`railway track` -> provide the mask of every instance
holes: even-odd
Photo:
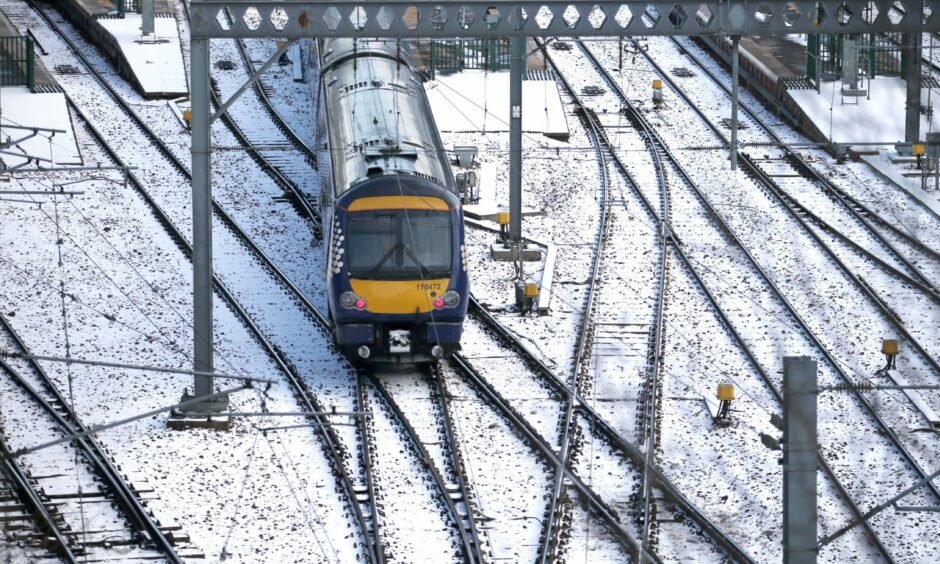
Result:
[[[377,537],[369,538],[371,527],[369,520],[374,513],[374,498],[363,494],[352,480],[345,461],[346,449],[337,433],[326,416],[310,415],[313,426],[334,469],[339,485],[350,505],[364,538],[368,539],[365,545],[366,557],[373,562],[381,562],[378,555],[381,550]],[[214,275],[214,286],[225,302],[258,341],[292,388],[297,399],[304,411],[324,413],[326,409],[312,391],[298,368],[276,343],[272,341],[218,276]],[[303,311],[304,317],[313,318],[322,336],[328,336],[327,322],[315,307],[239,225],[217,202],[213,202],[213,211],[226,229],[231,231],[234,239],[242,244],[273,280],[271,287],[279,288],[293,300],[294,306]],[[54,32],[60,37],[134,125],[147,137],[158,153],[171,163],[176,172],[190,182],[189,172],[174,154],[98,72],[67,35],[52,20],[42,7],[37,6],[35,11]],[[192,246],[134,172],[129,172],[130,185],[142,196],[176,244],[187,256],[191,257]],[[72,108],[87,124],[99,143],[120,167],[126,163],[96,128],[78,105],[66,94]]]
[[[102,492],[116,506],[132,532],[125,538],[113,532],[85,531],[69,531],[65,522],[54,517],[59,512],[55,501],[32,487],[25,472],[3,440],[4,466],[40,523],[42,530],[50,535],[56,554],[69,562],[92,555],[94,547],[132,546],[139,542],[144,542],[169,562],[182,562],[184,558],[202,557],[188,544],[178,547],[167,530],[163,529],[104,449],[91,434],[77,439],[72,443],[92,470],[96,479],[105,488]],[[0,372],[4,372],[39,408],[43,414],[61,434],[70,435],[88,431],[53,381],[37,361],[27,359],[26,364],[42,387],[38,390],[19,371],[4,360],[0,360]],[[12,352],[28,355],[32,353],[3,315],[0,315],[0,328],[15,346]],[[85,504],[86,496],[95,494],[80,490],[72,503]],[[81,524],[84,529],[85,522],[83,515]],[[37,464],[36,457],[29,457]]]
[[[315,419],[314,427],[329,434],[329,440],[324,440],[330,447],[334,467],[341,469],[339,474],[364,536],[368,539],[368,558],[374,562],[385,562],[388,548],[384,545],[382,515],[372,472],[374,461],[368,445],[375,445],[371,431],[361,422],[359,428],[363,443],[360,454],[364,470],[362,484],[355,484],[343,462],[345,451],[339,436],[333,431],[325,417],[311,417]],[[271,355],[297,392],[298,397],[306,411],[324,412],[324,407],[316,399],[291,361],[251,318],[216,276],[216,287]],[[241,240],[259,259],[280,284],[287,289],[299,306],[324,334],[329,334],[329,323],[316,307],[296,285],[279,268],[225,210],[218,202],[214,202],[214,212],[222,218],[225,225],[236,232]],[[443,502],[450,510],[467,560],[480,561],[478,538],[470,509],[465,482],[461,476],[451,476],[455,479],[446,483],[462,484],[459,496],[448,490],[439,473],[437,479]],[[279,167],[266,161],[264,151],[256,150],[248,133],[241,131],[233,118],[225,121],[235,135],[275,179],[282,187],[292,185]],[[142,120],[135,119],[139,126],[146,131],[179,172],[189,178],[187,169],[146,125]],[[398,415],[403,429],[410,429],[408,421],[400,417],[400,413],[380,384],[372,383],[376,390]],[[170,227],[178,244],[191,254],[191,249],[182,235],[163,213],[164,224]],[[315,225],[319,226],[319,214],[310,206],[299,206],[300,212]],[[425,448],[415,441],[413,433],[408,433],[416,449],[420,454]],[[360,405],[369,405],[366,395],[359,393],[358,400]],[[143,186],[135,180],[135,186],[143,191]]]
[[[771,178],[775,171],[764,171],[756,158],[742,150],[740,158],[750,172],[759,178],[760,182],[773,184],[776,190],[796,212],[879,266],[897,279],[913,286],[936,302],[940,296],[937,283],[900,249],[899,245],[905,246],[920,259],[940,266],[940,254],[913,235],[898,227],[872,208],[846,192],[809,163],[800,153],[786,142],[754,112],[745,104],[740,106],[745,116],[758,126],[759,131],[741,130],[739,135],[750,140],[746,144],[755,148],[769,147],[771,151],[780,151],[785,173],[794,172],[804,179],[816,183],[848,217],[862,227],[862,233],[886,252],[892,262],[901,266],[900,270],[864,247],[816,214]],[[673,44],[730,97],[730,88],[717,78],[714,73],[677,40],[672,39]],[[702,113],[696,105],[691,103],[682,91],[676,90],[726,146],[729,142],[721,130],[714,127],[714,122]],[[644,51],[645,59],[675,87],[675,81]]]
[[[574,356],[571,387],[584,397],[591,397],[595,379],[592,352],[598,344],[594,340],[601,338],[615,342],[628,338],[635,326],[613,323],[599,325],[598,310],[607,309],[598,287],[602,284],[601,272],[606,255],[614,216],[618,215],[613,183],[618,181],[609,177],[608,169],[613,157],[606,134],[600,125],[596,114],[581,102],[575,90],[561,77],[561,81],[572,98],[579,105],[588,134],[597,152],[601,183],[600,218],[584,311],[578,333]],[[666,274],[667,238],[657,233],[659,251],[654,312],[647,334],[645,365],[642,370],[645,374],[642,395],[637,407],[644,412],[637,417],[637,429],[646,450],[640,495],[642,502],[639,519],[641,524],[641,551],[648,556],[654,552],[650,539],[651,509],[653,504],[650,474],[646,469],[654,464],[656,428],[656,398],[659,388],[658,384],[662,338],[663,303]],[[545,562],[557,557],[566,522],[565,510],[570,506],[563,504],[564,473],[556,472],[552,500],[545,522],[544,542],[541,551],[541,561]],[[580,433],[581,427],[575,424],[576,402],[573,396],[568,399],[561,426],[563,434],[560,455],[565,464],[571,464],[572,442],[580,444],[583,439]],[[669,201],[664,201],[663,214],[667,213]],[[637,559],[642,561],[643,555],[637,554]],[[622,193],[618,202],[623,201]]]
[[[390,412],[407,437],[411,449],[420,462],[420,468],[428,474],[447,513],[447,520],[458,538],[460,560],[467,562],[485,562],[484,551],[476,524],[477,517],[470,499],[470,490],[464,474],[460,469],[459,447],[450,426],[450,422],[445,399],[435,400],[434,396],[439,394],[440,390],[434,382],[440,379],[436,367],[420,367],[412,374],[405,375],[397,371],[384,374],[374,369],[360,374],[359,387],[366,386],[375,392]],[[437,411],[435,422],[419,429],[416,417],[409,418],[405,413],[406,409],[423,413]],[[396,399],[398,392],[392,393],[389,388],[395,389],[417,383],[422,391],[407,394],[408,403],[407,407]],[[439,446],[433,455],[429,449],[431,445]],[[426,396],[429,401],[421,402],[417,398]],[[431,436],[432,432],[442,431],[436,436]]]
[[[791,305],[733,233],[716,210],[708,202],[700,191],[698,197],[709,210],[709,214],[719,222],[721,228],[744,253],[754,269],[759,273],[765,284],[772,289],[775,296],[786,308],[790,317],[797,322],[801,330],[813,343],[814,348],[818,349],[843,381],[850,381],[848,376],[813,333]],[[881,433],[888,433],[891,437],[891,443],[905,459],[909,466],[917,471],[916,463],[897,438],[874,410],[866,398],[856,394],[871,417],[881,429]],[[736,335],[737,339],[750,359],[779,401],[779,391],[757,361],[750,349],[745,346],[743,339]],[[840,482],[834,479],[841,496],[846,500],[856,518],[860,515],[857,505]],[[625,98],[616,83],[608,78],[608,84],[623,99],[629,113],[633,114],[636,120],[645,122],[644,118],[636,112]],[[870,538],[874,539],[883,557],[891,559],[882,543],[865,522]],[[662,152],[669,154],[668,150],[647,123],[648,138],[655,139],[663,148]],[[833,479],[835,475],[823,459],[822,465]],[[727,322],[727,318],[722,314],[725,323],[733,330],[733,326]],[[694,183],[688,178],[688,183],[694,187]],[[681,171],[681,166],[676,168]]]
[[[285,121],[274,107],[266,92],[261,77],[252,84],[251,91],[244,92],[236,106],[240,104],[253,108],[260,106],[273,124],[273,128],[259,120],[238,120],[231,112],[234,106],[221,117],[262,168],[269,172],[275,179],[292,197],[292,201],[304,217],[309,218],[318,237],[323,236],[319,213],[311,202],[317,200],[314,190],[318,188],[313,181],[317,176],[317,155]],[[235,46],[245,70],[245,76],[240,77],[239,81],[245,80],[256,71],[243,39],[234,39],[229,41]],[[220,81],[215,81],[212,93],[213,105],[218,109],[222,104]],[[185,14],[189,18],[189,3],[184,1]],[[230,22],[234,21],[232,14],[226,13]],[[219,58],[218,47],[213,55]]]
[[[870,301],[880,314],[884,316],[926,362],[936,375],[940,375],[940,365],[908,330],[900,317],[865,279],[855,273],[848,265],[816,231],[811,228],[810,221],[818,216],[804,206],[768,174],[752,156],[742,151],[738,157],[755,182],[764,187],[816,243]],[[648,53],[643,52],[649,63],[695,113],[717,138],[727,145],[729,141],[722,131],[686,95]],[[831,183],[812,169],[791,148],[784,146],[786,151],[796,163],[795,167],[832,191]],[[937,296],[926,277],[927,286],[902,275],[893,269],[887,268],[887,272],[923,292],[937,304]],[[777,142],[782,141],[756,116],[745,107],[746,114]],[[921,276],[920,272],[883,239],[879,238],[914,272]],[[878,233],[844,200],[839,200],[854,216],[859,218],[874,233]],[[884,263],[866,251],[865,258],[884,268]],[[709,78],[720,84],[710,73]],[[940,491],[933,489],[935,495],[940,495]]]
[[[16,543],[27,553],[26,557],[34,559],[57,558],[69,563],[78,563],[78,557],[67,539],[66,527],[62,522],[50,500],[46,499],[32,484],[28,471],[15,460],[4,438],[0,438],[0,455],[3,459],[0,475],[6,481],[0,489],[0,507],[8,518],[4,537],[7,542]],[[0,368],[9,373],[9,368],[0,362]]]

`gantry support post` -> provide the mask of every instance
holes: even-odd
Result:
[[[191,82],[192,190],[193,220],[193,290],[194,312],[194,368],[195,372],[212,373],[214,368],[213,353],[213,300],[211,162],[209,67],[210,39],[191,39]],[[195,375],[193,397],[198,398],[212,395],[214,391],[213,376]],[[187,409],[193,412],[216,412],[228,409],[227,397],[203,403],[197,403]]]
[[[808,357],[784,357],[784,384],[783,388],[784,404],[783,465],[784,478],[783,491],[783,521],[784,564],[816,564],[817,557],[817,366],[815,361]]]
[[[155,0],[142,0],[141,7],[142,24],[141,31],[143,35],[152,35],[155,31]]]
[[[731,165],[731,170],[737,170],[738,127],[739,93],[739,48],[740,36],[736,35],[732,37],[732,106],[731,129],[730,155]]]
[[[509,179],[510,205],[510,244],[518,247],[521,243],[521,225],[522,213],[521,194],[522,154],[522,74],[524,43],[524,38],[513,36],[510,40],[510,105],[509,142],[510,146]]]
[[[921,33],[904,33],[903,38],[903,46],[902,51],[904,63],[904,77],[906,81],[906,93],[905,143],[917,143],[920,139],[921,76]]]

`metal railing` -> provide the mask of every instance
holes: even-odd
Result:
[[[34,41],[29,36],[9,36],[0,38],[0,86],[19,86],[24,85],[32,89],[35,81],[34,54]]]
[[[431,79],[435,78],[437,71],[442,70],[460,71],[466,69],[481,69],[494,71],[508,68],[510,55],[509,41],[504,39],[489,39],[485,40],[465,40],[431,41],[430,48],[430,62],[429,67]]]

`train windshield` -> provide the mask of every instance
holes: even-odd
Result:
[[[349,273],[353,278],[366,279],[407,280],[411,279],[446,278],[450,276],[452,257],[452,221],[449,213],[440,211],[399,209],[356,212],[347,214],[346,237],[346,255]]]

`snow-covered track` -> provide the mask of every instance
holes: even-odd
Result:
[[[583,44],[579,44],[582,50],[594,66],[604,75],[608,85],[618,94],[629,114],[645,136],[655,163],[660,170],[658,175],[661,185],[661,190],[666,191],[664,167],[661,157],[668,159],[688,186],[692,187],[703,202],[707,202],[692,179],[685,172],[666,145],[643,116],[636,110],[592,53]],[[743,352],[782,405],[783,401],[781,394],[774,385],[772,380],[757,360],[751,349],[736,330],[715,298],[705,285],[692,262],[688,259],[680,245],[675,245],[674,249],[708,297],[710,303]],[[832,480],[843,499],[850,507],[854,516],[858,519],[862,513],[855,501],[841,483],[830,466],[820,453],[819,459],[821,465]],[[862,521],[864,528],[886,560],[891,561],[888,551],[867,521]],[[723,231],[746,253],[755,267],[761,269],[727,225],[721,222]],[[614,158],[623,174],[628,175],[627,168],[615,152]],[[782,301],[789,304],[764,273],[765,279]],[[637,191],[648,210],[653,209],[651,204],[639,190]],[[721,221],[717,211],[709,206],[712,215]],[[804,323],[802,327],[809,336],[814,335]],[[800,320],[794,309],[790,306],[791,313]],[[820,349],[826,354],[823,346],[816,341]],[[667,224],[660,224],[661,228],[669,229]],[[896,442],[897,446],[903,451],[901,445]],[[832,366],[837,366],[831,358]]]
[[[576,402],[575,411],[589,423],[596,432],[637,469],[645,468],[646,453],[625,438],[579,393],[567,384],[546,364],[523,343],[516,334],[501,323],[475,299],[471,298],[469,313],[495,335],[502,345],[514,351],[538,377],[563,398],[573,398]],[[672,502],[688,516],[702,532],[733,559],[740,562],[755,562],[753,558],[715,522],[709,518],[681,492],[679,488],[656,466],[649,467],[652,483],[663,491],[667,499]],[[598,513],[606,523],[634,554],[638,553],[639,545],[634,537],[624,530],[612,513],[604,500],[589,486],[580,480],[571,468],[567,467],[565,472],[575,488],[589,501],[592,510]],[[538,442],[535,446],[545,454],[548,449],[547,460],[550,465],[560,468],[560,461],[555,452],[505,399],[500,399],[495,404],[511,422],[515,416],[523,420],[515,425],[523,425],[533,433]],[[485,390],[480,390],[489,398],[499,397],[499,392],[484,380],[468,361],[455,354],[455,365],[467,376],[476,375],[471,378],[477,387],[486,386]],[[532,441],[529,431],[523,430],[527,438]]]
[[[302,185],[316,176],[317,154],[296,133],[281,116],[264,91],[261,76],[252,85],[251,94],[256,97],[265,113],[271,120],[271,124],[259,123],[252,119],[241,121],[232,116],[232,108],[220,117],[261,167],[271,175],[281,187],[289,191],[293,203],[312,224],[318,237],[323,237],[319,214],[310,203],[312,196],[303,190]],[[256,71],[242,39],[233,39],[248,77]],[[217,81],[211,91],[212,103],[218,109],[223,105]],[[284,139],[271,138],[272,129],[283,135]],[[183,2],[185,13],[189,18],[189,2]],[[229,21],[233,21],[233,15],[227,14]],[[246,101],[251,102],[250,96]]]
[[[758,183],[766,188],[789,214],[842,271],[870,301],[875,307],[914,348],[933,370],[936,376],[940,376],[940,365],[934,357],[928,353],[918,340],[912,335],[896,312],[891,309],[885,301],[866,280],[854,272],[847,264],[817,232],[810,227],[807,217],[815,217],[813,213],[803,206],[780,186],[749,154],[740,151],[739,159],[745,166],[747,171]],[[715,123],[696,105],[689,99],[683,91],[647,52],[643,52],[644,57],[656,71],[697,115],[712,132],[727,145],[729,141]],[[937,296],[931,289],[908,278],[905,281],[916,287],[922,288],[936,304]],[[929,488],[940,501],[940,489],[930,481]],[[905,264],[911,264],[886,241],[885,242]],[[930,285],[929,280],[913,265],[909,266]],[[881,237],[864,219],[858,216],[879,238]],[[922,479],[927,474],[915,463]],[[853,214],[858,214],[852,207],[847,205]],[[876,264],[883,265],[883,261],[876,261]],[[589,56],[593,57],[589,50],[585,50]],[[765,130],[769,130],[765,124],[761,123]],[[874,257],[865,251],[868,258]],[[889,272],[899,274],[893,269]],[[674,159],[678,168],[678,160]],[[788,150],[792,155],[795,151]]]
[[[427,406],[425,411],[431,412],[435,411],[434,403],[441,404],[433,400],[438,392],[434,387],[433,381],[439,377],[435,367],[415,367],[414,374],[406,375],[396,372],[387,375],[375,370],[366,370],[359,378],[368,378],[368,385],[375,390],[394,415],[397,422],[404,431],[410,445],[420,462],[422,469],[430,475],[440,500],[447,510],[448,521],[459,540],[459,551],[462,561],[472,563],[485,562],[465,477],[459,470],[459,452],[451,432],[445,434],[445,443],[439,456],[433,456],[426,445],[433,443],[428,436],[422,436],[388,386],[394,386],[403,380],[412,383],[417,383],[431,401],[427,403],[414,401],[414,394],[409,397],[409,403]],[[449,420],[441,411],[437,424],[449,427]]]
[[[458,352],[447,362],[454,372],[471,384],[473,388],[509,422],[516,432],[524,436],[530,446],[539,451],[549,465],[562,472],[572,485],[587,501],[592,511],[599,516],[620,543],[635,555],[639,549],[639,545],[633,535],[624,528],[619,521],[616,513],[595,490],[583,482],[570,466],[564,463],[553,448],[513,405],[466,360]],[[661,562],[654,554],[649,556],[653,562]]]
[[[35,523],[36,531],[35,538],[31,541],[22,529],[16,536],[21,542],[25,542],[32,549],[46,551],[70,563],[78,563],[76,552],[67,539],[65,528],[51,503],[33,485],[26,470],[12,452],[2,434],[5,430],[0,428],[0,458],[2,458],[2,467],[0,473],[9,485],[9,489],[18,499]],[[18,377],[13,368],[0,358],[0,371],[12,377]],[[9,513],[9,509],[4,506],[4,512]]]
[[[593,111],[582,103],[577,93],[560,74],[556,73],[569,95],[581,109],[581,116],[597,155],[600,172],[601,191],[599,224],[583,313],[581,320],[574,354],[572,387],[582,396],[588,396],[593,385],[592,363],[591,354],[596,345],[594,341],[598,330],[595,311],[607,308],[600,295],[601,267],[606,257],[612,222],[614,193],[609,169],[615,157],[610,148],[608,139]],[[662,344],[663,303],[666,274],[667,238],[659,236],[659,257],[656,277],[657,283],[655,313],[647,344],[646,379],[644,385],[643,400],[639,402],[642,412],[638,421],[638,431],[647,438],[646,467],[651,464],[654,450],[656,421],[656,401]],[[564,472],[556,472],[552,498],[544,526],[544,534],[540,557],[542,563],[548,562],[555,556],[566,527],[570,523],[569,506],[563,504]],[[563,419],[560,458],[568,465],[573,465],[571,442],[580,444],[583,439],[581,426],[575,424],[577,402],[573,396],[568,398]],[[644,471],[639,494],[643,501],[640,517],[642,525],[641,546],[648,555],[655,552],[649,538],[652,490],[648,472]]]
[[[799,152],[784,141],[755,113],[746,105],[741,105],[742,111],[759,127],[761,132],[768,137],[770,143],[784,150],[786,159],[796,172],[808,180],[817,183],[855,220],[864,227],[865,232],[870,236],[912,275],[902,272],[862,246],[830,224],[817,214],[794,198],[760,166],[750,153],[739,150],[739,159],[757,180],[771,188],[802,221],[806,217],[897,278],[919,289],[935,302],[940,300],[940,291],[935,281],[930,278],[899,249],[883,235],[882,229],[886,229],[904,242],[936,261],[940,261],[940,254],[915,237],[899,228],[837,186],[828,178],[804,159]],[[729,147],[730,142],[722,131],[686,95],[670,76],[645,50],[643,54],[649,63],[673,88],[712,131]],[[712,81],[730,96],[729,86],[717,78],[711,70],[683,47],[676,39],[672,42],[693,61]]]
[[[297,368],[265,333],[218,275],[214,273],[213,281],[216,290],[258,341],[291,386],[297,399],[304,411],[324,413],[326,409],[312,392]],[[360,496],[346,466],[346,449],[327,417],[311,415],[313,426],[322,442],[335,474],[352,509],[363,536],[367,538],[369,527],[366,515],[371,515],[374,499]],[[221,205],[213,200],[213,211],[263,267],[275,284],[294,299],[293,307],[298,307],[326,333],[329,326],[328,322],[304,294],[227,212]],[[74,54],[136,127],[145,133],[159,154],[169,161],[177,173],[190,182],[191,177],[189,171],[170,149],[133,110],[104,77],[100,74],[66,33],[58,27],[42,6],[30,4],[46,23],[70,48]],[[188,257],[192,257],[192,247],[186,238],[132,170],[127,174],[131,185],[142,197],[153,211],[170,236]],[[125,166],[124,162],[79,107],[66,93],[70,106],[87,124],[93,135],[118,166]],[[367,547],[367,554],[371,562],[377,561],[374,544]]]
[[[277,126],[297,149],[304,154],[304,155],[314,167],[318,167],[318,161],[316,152],[300,137],[281,115],[265,91],[262,75],[252,86],[265,109],[274,121]],[[256,71],[246,46],[243,40],[238,40],[237,44],[239,51],[246,66],[252,73]]]
[[[657,153],[671,159],[675,168],[689,186],[695,190],[699,199],[726,235],[742,252],[752,267],[758,274],[800,329],[827,361],[842,382],[852,384],[851,380],[843,367],[823,344],[751,254],[718,212],[683,169],[654,129],[629,101],[616,83],[602,69],[599,62],[587,48],[582,46],[585,56],[592,60],[592,64],[607,77],[606,82],[619,97],[627,113],[644,133],[646,139],[660,146]],[[885,435],[903,459],[905,464],[917,474],[923,477],[923,471],[895,433],[876,411],[869,400],[860,393],[855,391],[855,396],[878,427],[880,434]],[[779,401],[781,396],[764,369],[760,365],[753,354],[727,320],[726,316],[722,313],[723,321],[734,334],[746,354]],[[847,491],[843,484],[838,481],[827,463],[820,456],[821,464],[833,480],[836,487],[856,518],[861,515],[857,504]],[[886,560],[892,560],[883,544],[867,522],[862,521],[863,526]],[[681,251],[681,247],[675,247]]]
[[[170,562],[182,563],[182,556],[146,507],[138,495],[111,461],[109,457],[93,435],[86,434],[75,439],[74,443],[87,463],[92,467],[96,476],[108,491],[109,495],[140,540],[148,539],[151,546]],[[85,434],[89,430],[80,420],[68,401],[61,394],[56,384],[37,361],[30,359],[26,362],[43,387],[42,391],[36,389],[16,370],[4,362],[1,367],[31,398],[65,435]],[[0,315],[0,328],[15,345],[14,353],[28,356],[32,353],[3,315]],[[85,548],[77,550],[66,545],[59,545],[65,558],[74,557],[76,553],[85,553]],[[56,535],[57,541],[61,542],[61,535]]]

